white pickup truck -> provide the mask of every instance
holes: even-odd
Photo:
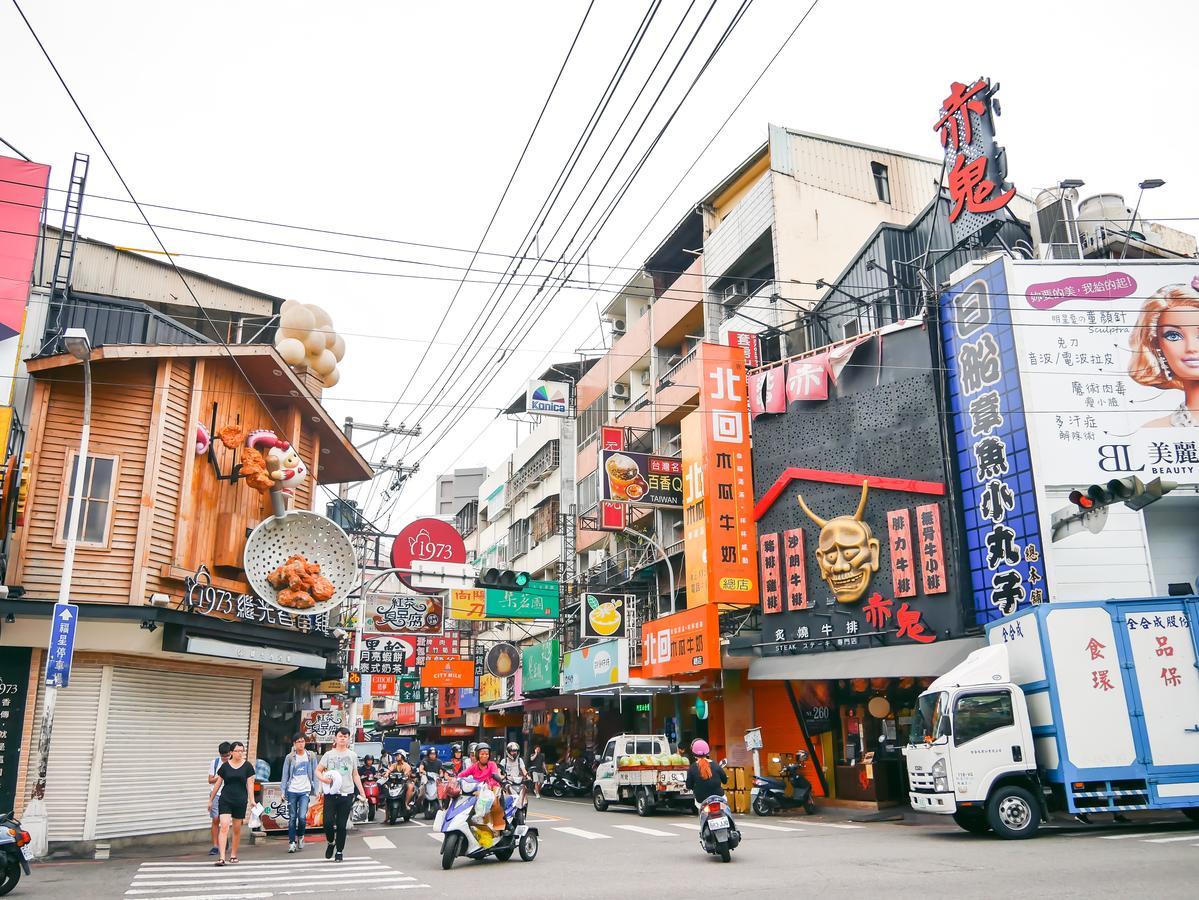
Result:
[[[693,797],[685,783],[689,764],[683,756],[672,753],[665,735],[621,734],[609,740],[597,764],[593,795],[596,811],[605,811],[611,803],[635,805],[639,815],[648,817],[655,809],[672,807],[693,812]]]

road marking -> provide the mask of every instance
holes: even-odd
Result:
[[[174,879],[135,879],[131,884],[131,888],[163,888],[167,887],[212,884],[224,887],[240,884],[248,884],[256,882],[285,884],[299,880],[305,882],[328,881],[347,881],[381,877],[399,873],[385,865],[374,868],[361,870],[351,873],[346,872],[317,874],[312,872],[297,873],[295,877],[273,874],[266,876],[256,873],[248,873],[244,875],[233,875],[215,872],[207,878],[199,879],[194,876],[180,876]]]
[[[692,830],[697,832],[701,830],[701,826],[693,823],[675,822],[677,823],[669,823],[677,827]]]
[[[867,827],[863,825],[814,822],[804,819],[804,826],[823,827],[838,829],[861,829]]]
[[[427,834],[428,836],[438,841],[442,841],[444,838],[444,833],[438,832],[432,832]]]
[[[1190,834],[1185,836],[1177,837],[1159,838],[1145,841],[1143,842],[1152,843],[1166,843],[1186,841],[1195,841],[1195,834]]]
[[[747,822],[743,820],[735,823],[737,828],[753,828],[783,832],[799,832],[804,830],[801,828],[787,827],[754,822]]]
[[[203,867],[214,868],[213,860],[203,862],[173,861],[142,862],[139,869],[151,869],[161,867]],[[237,865],[244,867],[290,865],[300,865],[309,864],[314,861],[310,857],[305,859],[281,859],[277,861],[252,861],[242,862]],[[345,856],[345,862],[373,861],[370,857],[362,856]]]
[[[368,836],[363,838],[365,843],[371,850],[391,849],[395,849],[396,845],[386,836]]]
[[[620,829],[650,836],[674,836],[675,832],[667,832],[635,825],[614,825],[613,827]]]
[[[340,879],[338,883],[354,886],[350,889],[366,890],[375,885],[384,884],[398,888],[412,887],[417,880],[414,876],[392,875],[374,875],[367,879]],[[159,897],[165,900],[182,900],[180,894],[194,893],[197,889],[194,882],[186,882],[186,886],[170,888],[130,889],[125,892],[126,897],[148,900]],[[247,890],[262,889],[271,885],[242,883],[225,884],[214,882],[209,885],[214,890]],[[319,890],[337,890],[332,886],[318,885],[312,892]],[[276,894],[294,893],[295,890],[275,890]],[[313,883],[306,879],[291,884],[308,884]]]
[[[252,871],[256,874],[307,870],[317,868],[323,868],[332,864],[330,860],[314,860],[298,863],[241,863],[223,868],[235,872],[242,870]],[[205,870],[189,868],[164,866],[140,870],[135,877],[154,877],[160,875],[180,876],[187,875],[206,874]],[[374,867],[382,864],[372,860],[360,860],[340,864],[343,870],[352,870],[363,867]],[[209,868],[216,868],[213,863],[208,863]]]
[[[553,830],[589,840],[600,839],[611,839],[610,835],[592,832],[577,828],[569,827],[555,827]]]
[[[1154,833],[1133,833],[1129,834],[1105,835],[1098,836],[1099,839],[1110,840],[1120,840],[1152,837]]]

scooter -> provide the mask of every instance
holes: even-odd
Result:
[[[589,796],[594,784],[594,772],[590,770],[580,761],[576,760],[563,766],[556,766],[545,783],[543,790],[547,792],[553,797],[559,798],[569,796]]]
[[[516,851],[523,861],[532,861],[536,857],[539,847],[539,830],[524,823],[515,799],[502,790],[494,801],[504,803],[506,823],[504,830],[497,835],[491,835],[490,830],[471,824],[480,784],[468,779],[451,783],[447,808],[438,811],[433,827],[435,832],[442,835],[441,864],[443,869],[449,870],[458,856],[464,856],[470,859],[482,859],[492,855],[502,862],[508,861]]]
[[[751,792],[751,808],[757,816],[767,816],[772,815],[782,809],[803,808],[810,815],[815,813],[817,808],[812,796],[812,785],[803,772],[803,764],[808,757],[807,753],[801,751],[797,756],[797,761],[784,767],[780,778],[754,776]],[[790,784],[790,796],[787,788]]]
[[[369,775],[361,780],[364,791],[364,798],[367,805],[367,821],[374,821],[375,815],[380,803],[380,787],[376,776]]]
[[[11,813],[0,813],[0,896],[8,895],[17,885],[23,873],[28,876],[30,872],[28,861],[30,850],[30,835],[22,829],[19,821],[14,818]]]
[[[714,795],[700,803],[700,838],[701,848],[706,852],[720,857],[723,862],[731,862],[731,851],[738,846],[741,840],[741,833],[735,827],[727,801],[723,796]]]
[[[396,771],[389,774],[385,785],[386,803],[385,824],[390,825],[395,824],[401,817],[406,823],[410,820],[414,811],[412,805],[407,802],[408,780],[401,772]]]
[[[440,804],[438,794],[437,777],[427,772],[422,772],[420,785],[417,792],[417,801],[419,806],[423,808],[423,818],[427,821],[433,819]]]

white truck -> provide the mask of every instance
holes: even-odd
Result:
[[[1199,600],[1193,596],[1048,604],[1028,609],[987,626],[988,645],[936,680],[919,698],[906,757],[912,808],[951,816],[964,830],[1012,839],[1031,837],[1054,810],[1079,816],[1174,809],[1199,823],[1199,671],[1196,667]]]
[[[694,812],[693,796],[685,784],[689,764],[683,756],[672,753],[665,735],[621,734],[608,741],[597,763],[593,795],[594,808],[602,813],[611,804],[635,805],[639,816],[647,816],[660,808],[673,808]]]

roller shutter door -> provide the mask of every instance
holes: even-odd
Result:
[[[96,717],[100,702],[103,671],[102,666],[76,665],[71,670],[69,686],[57,692],[45,797],[49,827],[48,838],[51,842],[83,840],[89,787],[95,748]],[[27,787],[27,793],[31,795],[37,774],[39,733],[44,709],[45,684],[39,684],[33,727]]]
[[[208,795],[207,772],[221,740],[249,742],[253,681],[221,675],[202,675],[113,667],[108,706],[107,731],[94,838],[98,839],[205,828],[211,823],[204,809]]]

